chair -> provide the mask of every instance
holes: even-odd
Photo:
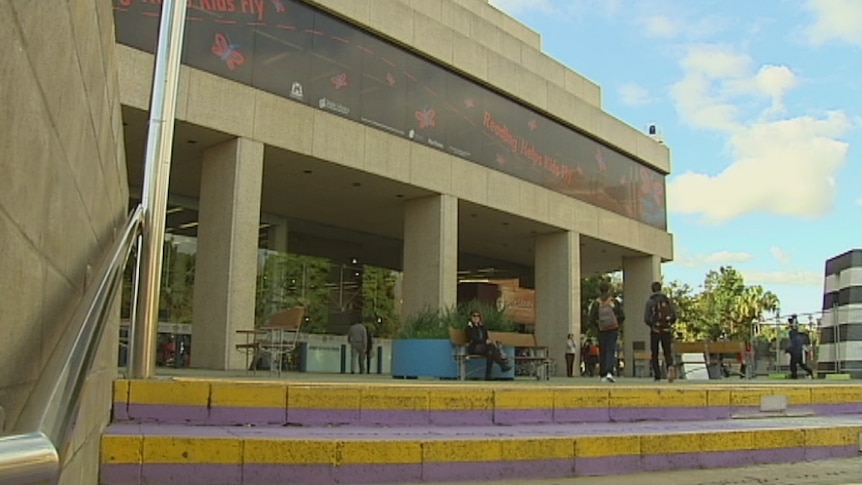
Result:
[[[246,370],[256,371],[262,358],[269,357],[269,370],[280,375],[285,357],[288,364],[298,343],[301,326],[305,315],[305,307],[297,306],[276,313],[270,316],[265,325],[253,330],[240,330],[236,332],[246,334],[246,342],[235,346],[238,351],[246,352]],[[251,335],[255,339],[251,342],[247,341]],[[250,365],[249,356],[253,356]]]
[[[266,325],[258,329],[267,332],[265,338],[261,339],[260,346],[260,353],[270,357],[270,371],[280,375],[284,363],[290,363],[298,342],[301,327],[305,313],[305,307],[297,306],[274,314],[270,317]]]

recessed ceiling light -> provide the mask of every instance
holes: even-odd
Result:
[[[396,194],[396,198],[402,198],[405,196],[402,194]]]
[[[354,182],[353,181],[352,186],[356,187],[360,187],[361,185],[361,183],[359,182]]]
[[[198,140],[191,139],[187,140],[187,143],[190,144],[195,144],[199,143],[196,141]]]
[[[308,169],[302,171],[304,172],[302,173],[307,174],[312,174],[313,172],[312,170]]]

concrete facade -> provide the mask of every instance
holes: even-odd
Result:
[[[666,231],[518,178],[362,124],[193,68],[185,67],[181,70],[177,112],[178,126],[175,169],[171,181],[171,194],[193,198],[204,197],[207,170],[205,148],[239,137],[264,145],[263,187],[259,198],[260,220],[269,217],[311,220],[396,241],[387,254],[365,255],[359,260],[404,271],[405,314],[428,306],[447,307],[456,301],[457,271],[484,258],[494,262],[508,262],[521,270],[521,280],[545,288],[537,303],[539,337],[561,361],[566,333],[581,331],[578,281],[581,277],[626,269],[627,287],[648,296],[650,282],[661,277],[656,265],[672,258],[672,237]],[[442,1],[378,0],[333,0],[306,2],[448,68],[483,83],[532,108],[567,123],[662,173],[670,172],[669,148],[602,111],[600,87],[542,53],[539,35],[481,0]],[[130,120],[147,110],[153,55],[119,44],[121,99]],[[220,350],[207,347],[206,366],[229,369],[237,364],[231,353],[239,337],[224,330],[252,324],[227,311],[201,318],[195,338],[224,345]],[[229,274],[233,290],[245,295],[253,292],[253,280]],[[626,299],[628,315],[642,313],[642,298]],[[136,141],[129,141],[130,174],[135,173]],[[648,258],[652,264],[642,265],[626,266],[624,261]],[[129,126],[126,138],[143,139]],[[212,289],[200,288],[196,289],[212,298]],[[207,235],[206,221],[201,220],[200,232]],[[635,320],[632,335],[643,330]],[[627,334],[627,350],[632,350],[632,336]],[[366,243],[352,249],[371,251]],[[468,264],[467,255],[480,257]],[[291,250],[303,251],[290,242]],[[254,207],[254,198],[244,201]]]
[[[128,200],[128,186],[119,96],[112,2],[105,0],[73,0],[66,2],[0,1],[0,40],[6,49],[0,69],[0,184],[0,242],[3,270],[0,274],[0,327],[5,348],[0,355],[0,404],[6,413],[4,432],[12,431],[28,396],[67,324],[66,320],[89,281],[90,273],[124,224]],[[111,387],[117,368],[117,326],[112,327],[102,342],[94,369],[87,382],[82,405],[70,450],[65,454],[63,484],[95,483],[98,472],[99,437],[109,418]]]
[[[569,331],[579,331],[579,277],[625,268],[627,284],[638,287],[657,276],[657,263],[672,259],[672,237],[667,232],[539,186],[383,132],[188,66],[181,72],[172,196],[200,200],[202,249],[195,320],[197,342],[212,361],[200,361],[210,367],[235,367],[232,329],[248,326],[249,304],[243,297],[254,293],[251,235],[262,218],[315,217],[317,221],[403,242],[403,249],[368,254],[404,271],[412,305],[447,305],[455,301],[456,273],[464,254],[481,255],[531,270],[524,278],[542,291],[537,308],[539,337],[562,360],[560,343]],[[5,429],[10,430],[64,328],[66,315],[88,283],[87,276],[123,224],[130,192],[138,188],[153,65],[152,55],[115,43],[113,2],[72,0],[65,2],[0,2],[0,38],[7,47],[0,75],[0,163],[0,246],[4,251],[4,270],[0,278],[3,311],[0,324],[8,349],[0,359],[0,402],[5,414]],[[600,87],[542,53],[539,35],[481,0],[323,0],[310,3],[379,35],[575,127],[663,172],[670,172],[669,149],[602,111]],[[73,446],[66,458],[64,484],[95,481],[99,436],[108,418],[110,383],[116,375],[116,329],[109,329],[88,384]],[[278,247],[286,247],[291,227],[281,223]],[[365,205],[378,194],[392,195],[388,204]],[[280,194],[305,186],[311,187],[294,200]],[[221,299],[225,305],[204,310],[205,302]],[[639,301],[626,311],[636,316]],[[649,262],[626,266],[631,259]],[[369,191],[348,196],[352,189]]]

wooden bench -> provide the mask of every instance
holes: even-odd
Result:
[[[745,362],[746,350],[745,342],[739,341],[718,341],[714,342],[701,341],[697,342],[674,342],[672,345],[676,366],[680,363],[679,355],[684,354],[702,354],[704,357],[704,362],[707,366],[718,364],[720,360],[713,360],[712,356],[716,355],[720,356],[725,355],[743,356],[742,364]],[[740,375],[740,371],[732,371],[731,374]],[[736,363],[735,359],[732,363]]]
[[[489,331],[489,339],[494,342],[498,342],[505,346],[510,346],[516,348],[515,355],[508,357],[516,366],[520,365],[527,370],[527,375],[534,376],[538,379],[548,380],[553,370],[554,360],[548,356],[548,347],[538,345],[534,334],[525,334],[510,332],[499,332]],[[465,330],[449,328],[450,341],[453,347],[453,356],[459,366],[459,380],[465,380],[467,373],[467,362],[474,359],[486,359],[485,355],[479,354],[467,354],[468,337]],[[526,351],[529,355],[518,355],[519,351]]]

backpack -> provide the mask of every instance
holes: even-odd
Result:
[[[657,329],[663,330],[671,328],[676,321],[676,316],[671,302],[668,296],[664,294],[659,294],[652,297],[655,303],[653,307],[652,322],[652,326]]]
[[[598,327],[599,331],[607,331],[619,329],[619,325],[614,307],[615,304],[612,298],[605,301],[599,299],[597,300],[598,308]]]

